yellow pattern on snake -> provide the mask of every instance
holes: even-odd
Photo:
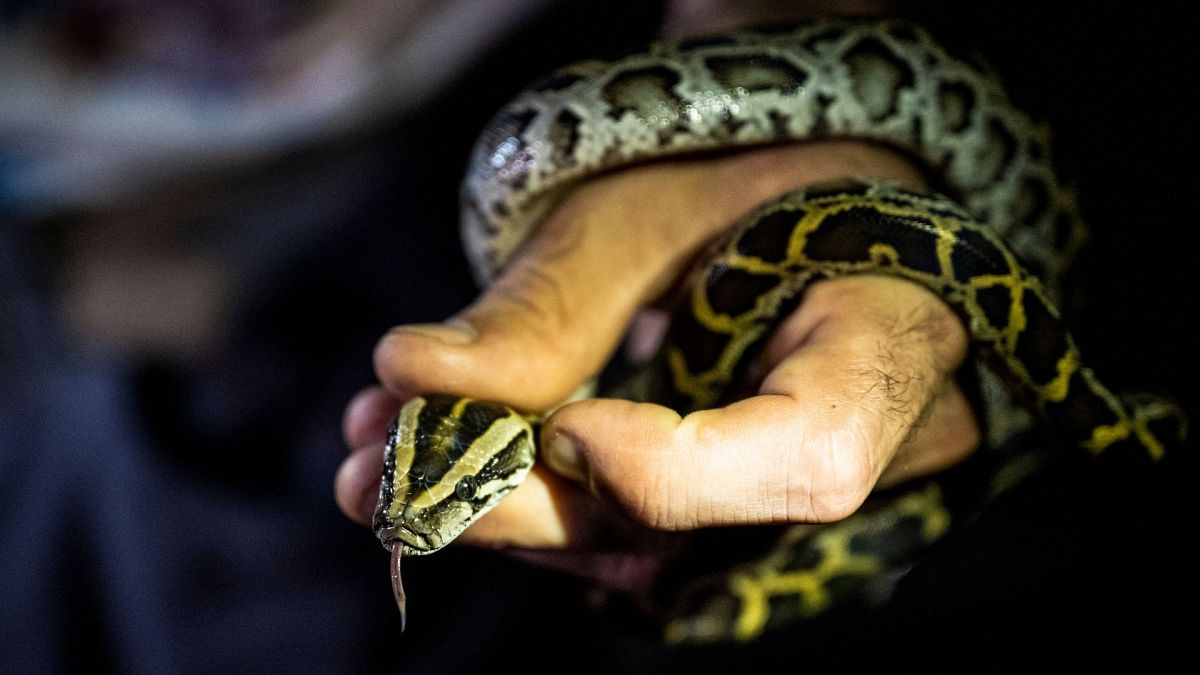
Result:
[[[786,530],[768,557],[732,569],[728,581],[729,596],[719,596],[709,600],[709,606],[687,618],[677,618],[666,625],[663,638],[672,643],[722,636],[747,641],[761,634],[772,617],[772,601],[777,602],[773,618],[777,624],[786,623],[785,611],[802,618],[818,615],[832,606],[837,598],[830,590],[832,580],[854,576],[866,580],[886,572],[879,557],[855,550],[854,540],[891,527],[905,518],[921,523],[917,537],[922,545],[934,542],[949,530],[950,514],[942,504],[940,490],[931,483],[924,489],[906,494],[882,514],[861,513],[812,533],[802,526]],[[796,549],[807,548],[819,553],[820,562],[814,565],[796,568],[793,561]],[[778,602],[780,598],[787,600],[790,608]],[[802,541],[809,535],[812,541]]]
[[[681,568],[665,575],[658,594],[668,606],[658,617],[667,641],[745,640],[877,593],[920,558],[922,552],[1026,467],[1039,453],[1003,445],[1034,419],[1056,453],[1156,461],[1186,434],[1186,421],[1170,400],[1115,396],[1085,365],[1054,304],[1061,276],[1083,234],[1070,191],[1062,188],[1052,169],[1047,132],[1010,104],[1000,84],[984,69],[949,54],[920,27],[899,21],[824,21],[783,30],[740,33],[658,45],[612,62],[591,61],[564,68],[520,95],[494,118],[476,146],[464,184],[463,221],[465,246],[481,283],[493,278],[543,215],[575,184],[600,173],[660,157],[819,138],[857,138],[894,147],[921,165],[938,189],[958,199],[912,192],[892,185],[849,180],[786,194],[748,213],[710,253],[673,317],[663,350],[651,364],[602,393],[663,403],[682,413],[722,404],[773,327],[798,304],[812,281],[846,274],[889,274],[923,285],[944,299],[968,327],[986,423],[1005,431],[969,460],[993,485],[973,488],[967,504],[946,495],[963,492],[961,477],[938,476],[874,495],[856,514],[838,523],[699,532],[696,538],[715,537],[729,557],[714,569]],[[443,547],[520,483],[536,460],[535,435],[531,420],[499,404],[432,394],[406,403],[389,435],[374,529],[395,556],[428,554]],[[991,392],[1004,383],[1011,398]]]

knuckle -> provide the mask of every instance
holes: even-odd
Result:
[[[575,313],[571,308],[580,304],[570,302],[567,283],[555,275],[533,264],[526,264],[500,279],[489,289],[487,301],[495,313],[503,316],[505,321],[515,325],[526,336],[537,343],[540,349],[564,359],[579,358],[586,350],[586,341],[581,331],[575,330]]]
[[[675,531],[686,528],[688,521],[680,516],[687,511],[677,500],[677,490],[678,484],[658,471],[643,471],[639,479],[626,482],[617,494],[618,502],[626,515],[640,525],[654,530],[667,531]]]
[[[564,298],[564,291],[562,282],[535,265],[525,264],[496,280],[490,288],[486,297],[487,301],[504,309],[530,323],[553,324],[562,321],[567,308]]]
[[[792,521],[825,523],[838,521],[850,516],[862,505],[872,488],[874,480],[873,450],[862,433],[853,433],[841,438],[832,437],[824,447],[807,450],[805,461],[799,462],[789,478],[788,488],[790,494],[788,519]]]
[[[637,462],[625,466],[614,478],[612,493],[623,512],[636,523],[650,529],[664,531],[677,531],[695,528],[697,522],[699,506],[693,472],[672,459],[673,455],[667,450],[658,451],[647,447]]]

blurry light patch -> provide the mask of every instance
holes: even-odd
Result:
[[[213,252],[189,252],[113,234],[109,227],[85,228],[68,243],[66,276],[62,307],[64,318],[79,342],[87,348],[128,353],[165,354],[195,353],[213,341],[225,315],[225,294],[228,283],[220,258]]]

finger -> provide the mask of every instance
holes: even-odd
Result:
[[[381,387],[373,386],[364,389],[354,396],[347,406],[343,416],[343,434],[347,444],[352,449],[358,449],[373,445],[384,444],[388,430],[400,407],[400,402]]]
[[[378,500],[380,482],[384,463],[383,443],[364,447],[353,452],[343,461],[336,475],[334,485],[336,502],[343,513],[352,520],[363,525],[370,526]]]
[[[538,466],[517,489],[463,533],[455,543],[480,547],[504,549],[506,553],[532,564],[588,579],[613,589],[644,592],[667,560],[680,552],[683,541],[666,533],[651,531],[618,515],[580,486]]]
[[[473,546],[492,548],[559,549],[592,550],[621,540],[620,526],[609,510],[584,489],[536,466],[522,484],[463,533],[457,542]]]
[[[532,564],[589,579],[618,590],[644,591],[661,568],[665,559],[679,551],[681,542],[644,530],[617,516],[587,492],[550,472],[535,468],[521,485],[456,539],[453,544],[498,549]],[[379,477],[382,466],[382,447],[371,447],[355,452],[345,460],[336,478],[336,499],[341,510],[353,521],[367,526],[371,524],[379,492]]]
[[[636,229],[623,204],[596,198],[592,195],[607,188],[608,182],[581,192],[578,200],[591,205],[589,209],[572,202],[559,209],[477,301],[444,325],[402,326],[385,336],[375,351],[376,372],[383,385],[396,396],[435,390],[503,401],[523,410],[545,410],[565,400],[579,385],[596,374],[611,355],[635,309],[650,293],[675,256],[687,254],[656,240],[666,235],[654,228]]]
[[[699,411],[683,418],[663,406],[597,399],[568,405],[556,413],[562,427],[554,429],[555,454],[577,453],[589,489],[617,505],[629,517],[654,529],[685,530],[711,526],[789,522],[830,522],[851,514],[862,502],[875,475],[872,452],[877,431],[873,415],[843,404],[841,414],[832,415],[822,406],[777,395],[759,395],[716,410]]]
[[[893,279],[867,278],[832,282],[804,304],[768,349],[779,359],[761,385],[760,394],[717,410],[698,411],[683,418],[661,406],[602,400],[573,403],[554,413],[547,426],[547,462],[565,473],[583,476],[594,491],[613,500],[634,519],[659,529],[688,529],[702,526],[775,522],[827,522],[848,516],[862,503],[965,354],[965,332],[940,301],[920,287]],[[958,413],[951,397],[944,415]]]

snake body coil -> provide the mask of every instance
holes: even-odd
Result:
[[[646,160],[692,152],[819,138],[850,137],[885,143],[921,162],[945,196],[912,192],[889,184],[849,180],[793,192],[764,204],[740,220],[713,250],[686,301],[675,311],[663,352],[640,376],[642,396],[686,412],[718,405],[776,324],[801,301],[805,288],[815,280],[850,274],[890,274],[923,285],[943,298],[967,325],[977,362],[987,366],[981,385],[992,425],[1021,402],[1064,447],[1158,459],[1185,431],[1177,408],[1158,400],[1124,401],[1104,387],[1083,361],[1053,302],[1061,273],[1083,234],[1070,197],[1053,174],[1046,132],[1009,104],[1000,85],[986,72],[950,56],[919,27],[898,21],[858,22],[826,21],[782,32],[737,34],[678,44],[663,44],[613,63],[588,62],[567,68],[526,91],[499,114],[479,142],[464,187],[464,235],[478,276],[485,282],[498,272],[523,238],[571,185],[591,175]],[[852,517],[831,525],[769,528],[771,545],[738,558],[718,574],[688,579],[679,585],[664,633],[671,640],[746,639],[822,611],[910,562],[948,529],[952,516],[936,478],[875,498]],[[523,417],[500,405],[432,395],[406,404],[390,436],[375,528],[385,545],[403,541],[409,553],[429,553],[447,543],[521,481],[536,456],[533,431]],[[996,396],[996,382],[1008,383],[1011,396]]]

